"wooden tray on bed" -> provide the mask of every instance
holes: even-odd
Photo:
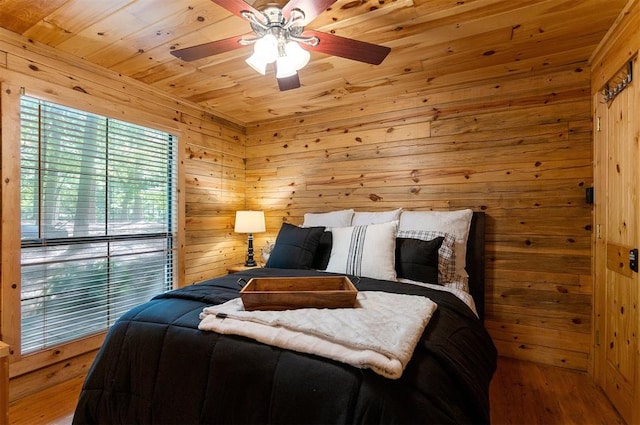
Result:
[[[293,277],[251,278],[240,292],[245,310],[284,310],[302,308],[346,308],[354,306],[357,294],[357,290],[349,278],[345,276],[310,276],[308,277]]]

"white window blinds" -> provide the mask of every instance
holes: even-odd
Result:
[[[106,330],[125,311],[172,287],[175,258],[174,242],[176,226],[176,138],[168,133],[23,96],[21,102],[21,232],[22,239],[21,322],[22,354],[33,352]]]

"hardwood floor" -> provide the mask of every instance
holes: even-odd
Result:
[[[491,419],[493,424],[582,424],[621,424],[625,423],[601,390],[587,374],[572,371],[567,369],[500,357],[498,363],[498,369],[491,383],[490,391],[491,405]]]
[[[67,381],[27,397],[11,402],[9,408],[9,417],[10,425],[64,425],[71,424],[74,410],[84,378],[84,376],[80,376]]]
[[[601,391],[587,375],[565,369],[500,357],[497,372],[491,384],[491,418],[493,424],[625,424]],[[13,402],[10,406],[10,425],[34,425],[45,424],[66,425],[71,423],[74,408],[82,383],[83,377],[79,377],[36,394]]]

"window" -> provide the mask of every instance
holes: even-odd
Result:
[[[88,113],[22,95],[20,104],[21,136],[21,350],[23,354],[41,350],[106,330],[123,312],[173,287],[177,199],[176,192],[176,138],[168,133]]]

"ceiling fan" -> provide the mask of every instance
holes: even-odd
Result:
[[[264,75],[268,63],[275,63],[277,81],[281,91],[300,87],[298,70],[303,68],[309,60],[309,51],[315,51],[375,65],[381,64],[390,51],[389,47],[368,43],[313,30],[308,30],[303,27],[338,0],[290,0],[283,8],[274,3],[269,3],[259,10],[242,0],[211,0],[215,3],[249,22],[256,37],[236,36],[169,52],[174,56],[185,61],[191,61],[236,49],[250,44],[254,44],[254,53],[245,61],[254,69]]]

